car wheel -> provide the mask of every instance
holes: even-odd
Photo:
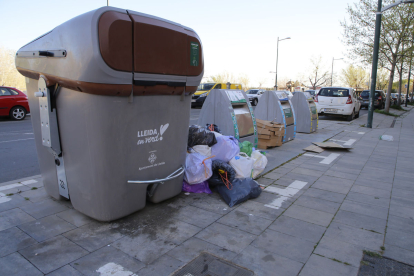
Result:
[[[23,120],[26,116],[26,110],[22,107],[13,107],[10,111],[9,115],[12,120]]]
[[[258,100],[259,99],[254,99],[252,103],[253,106],[257,106]]]
[[[352,121],[355,115],[354,114],[354,110],[353,110],[351,115],[348,115],[347,117],[347,121]]]

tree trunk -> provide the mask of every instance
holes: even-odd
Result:
[[[397,59],[397,55],[393,55],[393,57],[392,62],[391,67],[392,65],[389,78],[388,91],[387,89],[386,101],[385,112],[389,112],[390,103],[392,88],[394,77],[396,65]]]

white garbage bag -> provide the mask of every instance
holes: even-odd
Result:
[[[251,158],[254,159],[253,169],[252,178],[256,178],[265,168],[268,162],[267,157],[261,153],[260,152],[259,150],[254,150],[252,153]]]
[[[229,163],[235,170],[236,172],[236,178],[249,178],[251,177],[254,163],[254,159],[253,159],[243,152],[240,152],[240,153],[231,159]]]
[[[212,176],[212,162],[211,157],[207,157],[195,152],[187,154],[185,165],[184,180],[189,184],[197,184],[207,180]]]
[[[195,145],[197,146],[193,146],[192,149],[196,152],[204,156],[209,157],[210,157],[212,152],[211,151],[211,147],[210,147],[207,145]]]
[[[213,160],[221,160],[225,162],[228,162],[240,152],[240,150],[237,139],[231,136],[226,136],[222,135],[220,136],[216,136],[217,143],[215,144],[211,147],[212,151]]]

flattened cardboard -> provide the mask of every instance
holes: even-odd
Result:
[[[347,150],[352,149],[351,147],[343,146],[339,144],[332,142],[324,142],[320,143],[316,142],[311,142],[315,145],[325,149],[336,149]]]
[[[303,150],[311,152],[320,153],[324,151],[324,149],[323,149],[318,146],[314,145],[311,145],[307,147],[303,149]]]

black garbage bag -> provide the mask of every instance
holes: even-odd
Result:
[[[206,124],[206,129],[212,131],[216,132],[221,134],[221,132],[219,128],[216,124]]]
[[[213,173],[211,177],[207,180],[210,186],[225,185],[228,183],[232,183],[235,178],[236,174],[236,173],[233,167],[232,167],[227,163],[221,160],[213,160],[212,163],[212,171]],[[226,182],[226,183],[224,181],[223,183],[223,178]]]
[[[259,184],[254,180],[250,178],[246,178],[242,179],[236,178],[232,183],[232,187],[230,191],[226,186],[222,185],[215,187],[225,202],[231,207],[235,205],[239,204],[250,199],[257,198],[261,194],[262,190]]]
[[[207,145],[211,147],[212,146],[217,143],[216,137],[215,137],[214,133],[208,130],[197,125],[193,125],[189,127],[188,143],[188,147],[192,147],[196,145]]]

